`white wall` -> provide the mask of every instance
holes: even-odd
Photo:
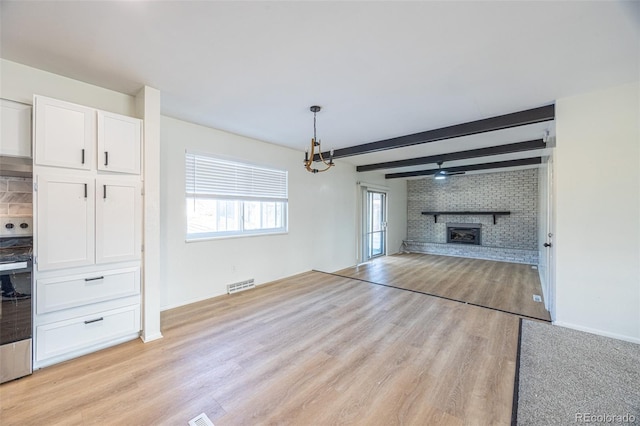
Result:
[[[302,152],[163,116],[161,122],[161,256],[162,262],[161,305],[164,309],[223,294],[227,284],[251,278],[259,284],[311,270],[334,271],[354,265],[356,261],[356,217],[357,175],[353,166],[338,160],[335,167],[328,172],[313,175],[304,170],[302,163]],[[289,171],[289,234],[243,237],[185,243],[186,216],[185,199],[184,156],[185,150],[205,152]],[[397,202],[399,211],[407,208],[400,189]],[[407,227],[402,222],[393,229]],[[402,184],[395,184],[394,188],[402,188]]]
[[[556,102],[557,144],[555,152],[556,236],[556,324],[632,341],[640,342],[640,109],[640,85],[635,83],[587,94],[561,99]]]
[[[135,97],[124,94],[55,74],[3,59],[0,59],[0,97],[27,104],[33,104],[33,94],[42,95],[120,114],[132,116],[136,116]]]

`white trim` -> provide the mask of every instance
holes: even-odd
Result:
[[[219,240],[237,238],[256,237],[260,236],[281,235],[285,235],[289,233],[288,229],[279,228],[270,233],[270,230],[265,230],[258,232],[248,231],[240,233],[220,233],[220,235],[210,235],[199,237],[187,237],[185,240],[186,243],[191,243],[204,241]],[[198,235],[196,234],[187,234],[190,235]]]
[[[145,343],[146,343],[163,338],[163,335],[159,332],[148,336],[141,335],[140,338],[144,344]]]
[[[602,330],[595,329],[578,325],[564,322],[560,321],[554,321],[553,324],[554,325],[567,328],[585,332],[602,336],[616,339],[626,341],[633,343],[640,344],[640,338],[636,337],[622,335],[620,334],[607,332]]]
[[[377,191],[385,192],[390,191],[390,188],[382,185],[358,181],[357,184],[358,186],[363,187],[374,190],[379,190]]]

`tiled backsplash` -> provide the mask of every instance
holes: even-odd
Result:
[[[33,186],[31,178],[9,177],[0,177],[0,216],[13,215],[32,215],[32,192]]]

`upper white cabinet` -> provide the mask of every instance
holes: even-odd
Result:
[[[141,165],[141,147],[142,121],[138,119],[95,109],[67,102],[40,96],[34,96],[35,114],[35,165],[133,174],[140,175]]]
[[[98,170],[135,174],[140,174],[141,152],[141,120],[116,114],[98,111],[97,116],[98,134],[97,138],[98,154]]]
[[[94,109],[66,102],[39,96],[34,96],[35,116],[35,156],[34,163],[38,165],[90,170],[95,167],[94,152],[96,133],[96,113]]]
[[[31,157],[31,106],[26,104],[0,99],[0,140],[2,141],[0,145],[0,155],[19,157]]]

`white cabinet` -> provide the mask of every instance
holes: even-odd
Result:
[[[94,263],[94,232],[95,226],[94,179],[90,177],[67,175],[54,176],[50,175],[37,175],[36,204],[36,256],[38,270],[47,270],[90,265]]]
[[[141,184],[130,179],[123,179],[104,177],[99,177],[96,182],[96,263],[106,263],[141,259],[142,232],[141,228],[142,216]]]
[[[142,248],[142,225],[141,136],[142,124],[140,120],[40,96],[34,96],[34,241],[35,255],[33,272],[35,284],[34,295],[35,314],[34,318],[35,366],[40,368],[136,338],[140,330],[140,287]]]
[[[98,111],[97,115],[98,133],[97,137],[98,155],[98,170],[135,174],[140,174],[141,152],[141,120],[116,114]]]
[[[66,102],[38,96],[34,96],[35,118],[35,155],[34,164],[39,165],[88,170],[94,169],[94,151],[96,135],[96,113],[94,109]]]
[[[41,271],[132,260],[139,260],[141,256],[141,183],[135,179],[112,177],[88,177],[72,175],[47,175],[39,174],[37,178],[36,197],[36,252],[37,269]]]
[[[135,118],[107,112],[63,101],[40,96],[34,96],[35,114],[35,164],[37,165],[87,170],[94,170],[132,174],[140,174],[141,166],[141,153],[142,121]]]
[[[0,99],[0,141],[0,155],[19,157],[31,157],[31,106],[24,104],[3,99]]]
[[[104,301],[119,298],[137,295],[140,291],[140,267],[129,267],[127,268],[101,270],[89,273],[41,279],[36,279],[37,298],[36,309],[36,314],[44,314]]]
[[[137,333],[140,329],[140,308],[137,304],[106,311],[99,311],[91,314],[43,325],[36,327],[36,362],[40,362],[54,357],[74,352],[85,353],[92,347],[126,336]]]

